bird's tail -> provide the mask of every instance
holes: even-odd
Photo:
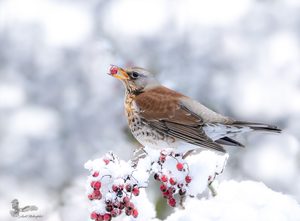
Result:
[[[262,123],[257,123],[242,121],[235,121],[232,125],[238,126],[245,127],[245,126],[257,131],[261,131],[277,133],[281,133],[282,130],[276,126],[272,125],[270,125]]]

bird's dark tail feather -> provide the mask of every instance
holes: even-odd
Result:
[[[254,130],[259,131],[264,131],[268,132],[281,133],[282,130],[276,126],[260,123],[247,122],[243,121],[236,121],[231,125],[241,126],[241,127],[245,126],[249,127]]]

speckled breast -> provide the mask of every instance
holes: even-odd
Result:
[[[135,104],[134,99],[128,96],[125,100],[125,111],[127,118],[129,127],[134,137],[144,146],[157,149],[169,148],[173,148],[175,144],[175,139],[167,135],[157,131],[147,124],[141,117],[139,113],[141,111],[137,105]]]

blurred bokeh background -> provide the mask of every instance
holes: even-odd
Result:
[[[18,198],[21,204],[34,204],[39,207],[44,220],[58,221],[67,220],[86,220],[88,216],[84,187],[87,174],[83,166],[86,161],[100,156],[111,149],[125,159],[129,159],[136,144],[129,134],[123,112],[123,85],[106,74],[110,64],[124,66],[132,64],[144,67],[155,72],[163,84],[197,99],[216,111],[243,120],[264,122],[274,124],[284,129],[284,133],[280,135],[256,134],[242,136],[238,139],[246,144],[246,149],[227,148],[230,154],[227,170],[219,179],[252,180],[261,181],[274,190],[288,194],[300,201],[300,51],[300,0],[228,0],[224,1],[210,0],[110,0],[0,0],[0,220],[11,220],[9,213],[11,199]],[[153,202],[157,204],[157,198],[152,197]]]

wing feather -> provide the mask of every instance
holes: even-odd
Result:
[[[203,129],[203,119],[198,115],[192,111],[181,102],[180,103],[180,98],[185,97],[185,96],[178,93],[169,89],[162,87],[157,88],[159,89],[153,89],[150,91],[141,94],[136,97],[135,101],[137,105],[140,109],[140,114],[144,122],[154,128],[159,132],[195,145],[210,149],[213,149],[221,152],[225,152],[222,146],[209,138],[205,133]]]

